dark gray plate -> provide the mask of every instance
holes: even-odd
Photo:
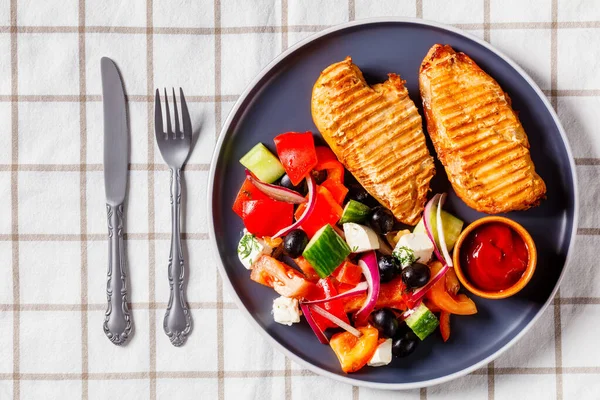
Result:
[[[238,306],[260,332],[288,356],[317,373],[357,385],[391,389],[405,389],[436,384],[461,376],[491,361],[526,332],[552,299],[563,274],[577,224],[577,195],[574,163],[563,129],[545,97],[531,79],[516,64],[481,40],[451,27],[414,19],[380,19],[350,23],[321,32],[291,48],[276,59],[258,76],[241,97],[227,119],[217,145],[212,163],[209,196],[209,213],[212,217],[211,240],[221,260],[219,270]],[[365,368],[351,376],[342,373],[334,352],[319,343],[306,323],[288,327],[274,323],[271,314],[272,299],[278,296],[271,290],[250,281],[248,272],[238,261],[236,248],[243,225],[230,208],[244,177],[244,170],[237,160],[258,141],[272,146],[274,135],[288,131],[317,131],[310,115],[310,101],[312,86],[322,69],[350,54],[370,83],[384,81],[388,72],[397,72],[405,79],[412,98],[419,107],[418,68],[428,49],[435,43],[448,44],[468,54],[508,92],[529,137],[533,161],[547,185],[547,198],[539,207],[523,212],[509,213],[508,217],[520,222],[531,233],[538,247],[539,257],[537,271],[528,286],[518,295],[508,299],[494,301],[475,298],[479,312],[476,316],[453,317],[451,340],[445,344],[437,334],[423,342],[411,357],[396,360],[385,368]],[[433,183],[434,191],[449,190],[448,208],[468,223],[483,216],[467,207],[450,188],[442,167],[437,164],[438,174]]]

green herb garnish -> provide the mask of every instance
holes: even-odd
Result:
[[[255,236],[251,234],[247,234],[242,237],[239,243],[238,248],[238,254],[243,258],[248,258],[254,249],[260,250],[258,243],[255,239]]]
[[[400,248],[394,250],[392,254],[399,262],[402,268],[409,266],[417,260],[413,250],[405,246],[401,246]]]

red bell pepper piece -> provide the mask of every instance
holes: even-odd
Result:
[[[244,203],[248,201],[253,200],[270,199],[267,195],[261,192],[250,180],[246,178],[243,183],[239,191],[232,208],[235,213],[241,218],[243,217],[243,209]]]
[[[257,236],[272,236],[280,230],[292,224],[293,216],[293,204],[274,200],[267,197],[267,199],[245,201],[243,205],[242,219],[247,230],[251,233]]]
[[[348,192],[348,190],[343,184],[332,178],[329,177],[320,185],[326,188],[331,194],[334,200],[339,204],[343,204],[345,198]]]
[[[331,149],[327,147],[323,146],[317,146],[316,149],[317,158],[318,162],[314,169],[318,171],[326,170],[328,175],[328,179],[331,179],[343,185],[344,179],[344,167],[339,161]]]
[[[310,300],[319,300],[325,298],[329,298],[338,294],[337,290],[329,278],[325,278],[318,281],[316,285],[316,289],[306,297]],[[343,301],[339,299],[317,304],[345,322],[350,323],[344,309]],[[319,314],[313,312],[312,316],[315,322],[323,332],[326,328],[337,328],[337,325],[327,319]]]
[[[404,310],[408,309],[404,300],[405,285],[402,281],[401,277],[396,277],[391,281],[380,284],[380,291],[375,308],[377,309],[386,308],[391,308],[400,310]],[[345,299],[344,305],[346,313],[352,313],[358,311],[363,305],[367,299],[367,294],[363,293]]]
[[[341,283],[347,284],[355,286],[361,281],[362,275],[362,269],[357,265],[347,260],[333,272],[333,276]]]
[[[310,172],[317,164],[317,156],[314,144],[314,139],[311,132],[300,133],[294,132],[289,132],[275,136],[274,140],[279,158],[283,166],[293,185],[298,185]]]
[[[301,227],[311,238],[319,229],[328,224],[334,226],[342,216],[343,210],[337,202],[333,198],[330,192],[324,186],[318,186],[316,202],[312,212],[306,221],[302,223]],[[302,203],[297,209],[295,215],[297,221],[304,211],[307,203]]]
[[[314,282],[318,281],[320,278],[316,272],[311,264],[302,256],[299,257],[294,259],[294,261],[302,271],[306,277],[309,281]]]

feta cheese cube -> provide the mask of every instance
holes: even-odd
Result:
[[[366,365],[373,367],[378,367],[387,365],[391,362],[392,358],[392,339],[388,339],[379,345],[370,361]]]
[[[244,235],[240,240],[237,250],[239,260],[243,264],[245,268],[250,269],[252,264],[263,254],[270,255],[273,249],[263,240],[246,231]]]
[[[297,299],[281,296],[273,301],[273,313],[274,321],[281,324],[290,326],[294,323],[300,322],[300,317],[301,313],[299,309],[299,304]]]
[[[401,264],[403,268],[415,261],[426,265],[431,259],[434,248],[433,244],[426,233],[411,233],[401,236],[394,250],[394,255],[401,260]],[[411,251],[414,255],[414,261],[409,262],[410,258],[407,249]]]
[[[343,228],[347,243],[354,254],[371,250],[379,249],[379,241],[378,236],[371,228],[354,223],[344,223]]]

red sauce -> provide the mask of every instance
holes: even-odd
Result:
[[[529,256],[527,247],[520,235],[507,225],[502,223],[488,223],[476,228],[466,239],[461,249],[461,264],[465,266],[467,276],[470,282],[479,289],[489,291],[499,291],[509,288],[518,281],[526,270]]]

